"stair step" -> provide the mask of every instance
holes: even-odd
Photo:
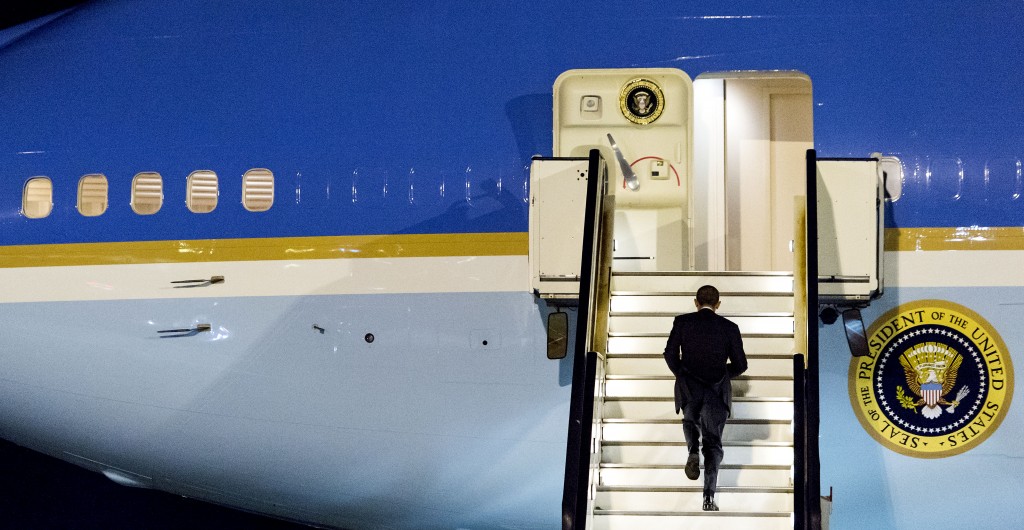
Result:
[[[755,528],[759,530],[791,530],[793,526],[792,513],[760,512],[711,512],[693,511],[661,512],[595,511],[593,530],[678,530],[682,528],[689,530],[728,530],[741,529],[746,530]]]
[[[681,442],[685,441],[682,425],[680,420],[658,420],[646,421],[616,420],[608,419],[602,425],[602,435],[604,442]],[[793,442],[792,422],[759,420],[729,420],[723,432],[723,441],[735,441],[750,442],[757,441],[780,442]]]
[[[608,354],[643,353],[662,353],[665,348],[670,328],[658,334],[643,336],[635,336],[627,335],[611,337],[609,341],[608,348]],[[752,337],[748,335],[743,338],[744,350],[747,355],[760,354],[791,354],[793,350],[793,337],[782,336],[766,337]]]
[[[675,380],[672,374],[661,376],[650,376],[638,377],[614,375],[608,375],[605,384],[605,396],[609,398],[630,397],[673,397]],[[754,377],[743,375],[732,381],[732,396],[737,397],[770,397],[793,398],[793,377],[776,376],[768,377]]]
[[[611,283],[611,292],[681,293],[695,292],[703,285],[712,284],[722,293],[793,293],[793,275],[787,272],[690,272],[613,272]]]
[[[664,375],[670,372],[662,354],[609,354],[607,358],[606,373],[618,375]],[[744,375],[755,376],[792,376],[793,370],[793,363],[792,356],[784,354],[775,354],[771,355],[747,355],[748,369]]]
[[[683,465],[649,465],[645,466],[629,464],[600,464],[600,485],[606,487],[645,488],[690,487],[701,488],[703,483],[699,480],[695,481],[686,478]],[[792,488],[792,470],[790,465],[749,465],[724,464],[719,467],[718,488]]]
[[[606,398],[603,407],[603,414],[606,421],[613,419],[656,420],[671,420],[677,422],[681,422],[681,415],[675,413],[674,398],[669,396],[657,398]],[[734,398],[732,406],[732,419],[757,419],[793,421],[793,399],[782,398],[768,399],[744,398]]]
[[[596,509],[611,511],[677,511],[698,510],[702,507],[703,495],[702,478],[692,483],[702,485],[683,487],[643,487],[621,486],[598,486],[595,501]],[[719,487],[716,492],[716,502],[722,511],[731,512],[792,512],[794,503],[792,488]]]
[[[685,465],[687,454],[686,442],[625,442],[603,441],[601,448],[601,463],[660,465]],[[747,465],[759,464],[770,465],[793,465],[793,444],[789,442],[756,442],[724,441],[724,464]]]
[[[695,311],[694,293],[656,293],[612,292],[609,309],[613,313],[664,313],[676,315]],[[793,314],[794,304],[791,293],[753,294],[721,293],[722,304],[720,310],[727,313],[784,313]]]
[[[666,313],[664,314],[613,314],[608,318],[609,334],[614,336],[633,335],[648,336],[658,334],[664,334],[667,340],[668,334],[672,327],[675,315]],[[725,312],[720,313],[738,326],[742,334],[746,334],[770,336],[792,336],[794,329],[794,318],[792,314],[730,314]]]
[[[663,351],[657,350],[655,351],[612,352],[607,353],[606,358],[625,359],[663,359]],[[792,361],[793,354],[789,353],[779,353],[749,352],[744,348],[748,361],[752,359],[775,360],[787,360]]]

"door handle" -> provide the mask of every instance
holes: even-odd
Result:
[[[224,283],[225,279],[224,276],[218,276],[220,275],[206,279],[184,280],[172,281],[171,284],[186,284],[184,285],[175,285],[174,288],[186,288],[203,287],[215,284]]]
[[[616,160],[617,160],[624,179],[624,184],[632,191],[637,191],[640,186],[639,180],[628,161],[625,158],[611,134],[609,133],[607,137],[613,150]]]
[[[196,325],[192,328],[171,329],[165,330],[157,330],[161,338],[192,337],[202,332],[207,332],[211,331],[212,327],[209,323],[201,323]]]

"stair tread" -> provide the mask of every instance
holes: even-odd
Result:
[[[639,276],[656,277],[661,276],[716,277],[755,277],[760,276],[781,277],[793,277],[793,271],[681,271],[620,271],[612,270],[612,276]]]
[[[785,517],[793,516],[793,512],[710,512],[689,511],[669,512],[665,511],[653,512],[648,512],[633,510],[602,510],[595,507],[593,516],[652,516],[675,517]]]
[[[726,318],[735,317],[794,317],[794,312],[776,311],[759,311],[737,312],[730,312],[718,311],[718,315]],[[616,311],[608,313],[610,317],[672,317],[686,313],[681,313],[673,311]]]
[[[760,403],[791,403],[795,400],[790,397],[763,397],[741,396],[734,396],[732,399],[733,403],[741,402]],[[608,396],[603,399],[606,401],[626,401],[630,402],[639,401],[670,402],[674,402],[674,397],[670,396],[639,397],[635,396]]]
[[[608,333],[608,337],[619,338],[627,338],[632,337],[645,339],[650,338],[658,338],[663,337],[669,339],[669,329],[664,333],[641,333],[617,332],[612,332]],[[744,334],[742,333],[738,335],[744,339],[793,339],[794,335],[792,333],[772,334]]]
[[[703,492],[703,483],[695,486],[606,486],[602,484],[597,486],[597,491],[610,492],[620,492],[643,493],[647,492],[656,493],[682,493]],[[717,486],[716,491],[721,493],[793,493],[793,486]]]
[[[680,470],[685,469],[685,464],[647,464],[625,463],[607,463],[603,462],[599,464],[599,468],[606,469],[661,469]],[[732,469],[747,470],[767,470],[771,471],[782,470],[788,470],[793,466],[789,464],[723,464],[718,465],[720,470]]]
[[[609,296],[695,296],[696,292],[691,290],[673,291],[646,291],[624,290],[611,290]],[[764,297],[792,297],[794,293],[791,291],[781,291],[720,291],[720,298]]]
[[[622,374],[608,374],[604,377],[608,380],[626,381],[637,380],[649,380],[653,381],[668,380],[674,380],[675,376],[671,374],[665,375],[644,375]],[[756,380],[765,380],[782,381],[793,380],[793,376],[777,375],[741,375],[730,379],[733,381]]]
[[[609,359],[661,359],[664,357],[663,353],[608,353],[604,355]],[[796,354],[788,353],[746,353],[747,359],[768,359],[791,360]]]
[[[642,424],[646,425],[651,424],[678,425],[681,420],[679,417],[666,419],[653,418],[649,419],[625,417],[605,417],[601,422],[607,424],[629,425],[634,424]],[[789,419],[770,419],[758,417],[742,418],[735,418],[731,417],[724,422],[728,425],[786,425],[794,423]]]
[[[626,445],[633,446],[686,446],[686,441],[631,441],[605,440],[601,443],[606,446],[622,446]],[[765,441],[758,440],[750,441],[728,440],[722,440],[722,446],[749,447],[793,447],[793,442]]]

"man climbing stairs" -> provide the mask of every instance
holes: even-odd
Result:
[[[794,328],[793,278],[790,273],[766,272],[615,272],[612,276],[608,340],[601,420],[598,424],[601,460],[596,488],[594,527],[598,530],[651,529],[793,529],[793,386],[792,359]],[[681,422],[673,403],[674,378],[661,356],[675,315],[694,311],[693,298],[697,289],[704,284],[715,285],[721,293],[722,305],[718,313],[739,325],[749,365],[747,372],[733,381],[733,411],[723,434],[724,458],[719,474],[717,501],[720,512],[702,512],[702,480],[687,480],[683,470],[687,454]]]

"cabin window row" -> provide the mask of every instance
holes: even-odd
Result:
[[[210,213],[217,208],[219,196],[219,182],[215,172],[207,170],[197,170],[188,175],[186,182],[186,205],[192,213]],[[134,176],[131,186],[130,206],[137,215],[153,215],[162,208],[164,184],[162,176],[155,172],[141,172]],[[269,210],[274,203],[274,175],[268,169],[256,168],[248,171],[242,176],[242,204],[248,211],[261,212]],[[107,178],[100,173],[82,176],[78,183],[76,207],[81,215],[91,217],[102,215],[108,208],[109,187]],[[37,219],[49,216],[53,208],[53,184],[49,177],[40,176],[30,178],[23,187],[22,212],[26,218]]]

